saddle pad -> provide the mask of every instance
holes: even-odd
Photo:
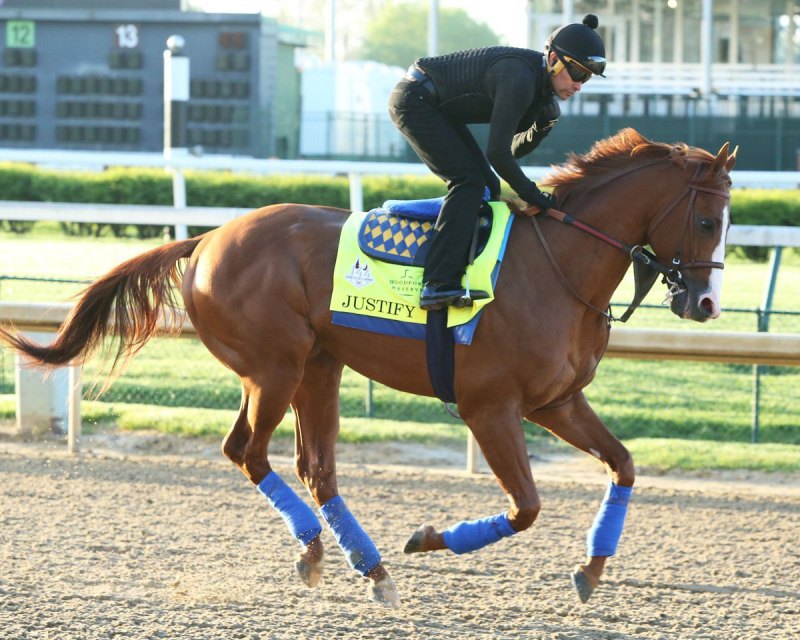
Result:
[[[427,313],[418,307],[419,297],[422,286],[422,267],[384,262],[369,255],[361,250],[359,232],[368,213],[356,211],[349,216],[342,229],[333,278],[333,289],[330,308],[333,313],[333,324],[363,329],[385,334],[424,339]],[[462,344],[470,344],[476,320],[482,308],[491,302],[493,289],[505,249],[512,218],[506,203],[490,202],[495,220],[485,249],[467,269],[470,288],[489,291],[490,298],[475,302],[472,307],[460,309],[448,308],[448,327],[456,327],[456,341]]]
[[[432,216],[433,208],[426,210],[425,202],[432,202],[439,208],[443,197],[436,201],[411,201],[407,203],[400,201],[387,201],[382,208],[374,209],[366,214],[359,229],[358,236],[359,247],[365,254],[384,261],[405,265],[424,266],[430,244],[430,238],[438,210]],[[478,243],[476,248],[478,255],[484,250],[489,237],[493,217],[491,208],[484,203],[480,211]],[[409,212],[407,205],[414,205],[413,213]]]
[[[367,255],[399,264],[423,266],[428,247],[430,235],[435,220],[425,220],[411,219],[393,214],[384,209],[374,209],[366,214],[358,232],[359,247]]]

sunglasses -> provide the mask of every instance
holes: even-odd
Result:
[[[589,57],[584,63],[579,62],[574,58],[564,54],[561,59],[571,79],[576,82],[585,83],[594,75],[602,75],[605,69],[606,59],[601,57],[593,56]]]

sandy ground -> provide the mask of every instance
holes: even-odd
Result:
[[[618,557],[611,560],[603,584],[586,606],[578,603],[567,578],[571,567],[583,557],[585,534],[604,491],[605,477],[592,460],[533,457],[533,465],[544,508],[534,528],[476,553],[458,557],[448,552],[407,556],[401,552],[405,539],[423,521],[442,528],[460,520],[491,515],[507,508],[503,497],[490,474],[465,475],[463,451],[403,445],[340,447],[339,490],[377,544],[404,600],[395,611],[368,602],[365,581],[349,569],[328,531],[322,534],[328,550],[326,573],[319,588],[309,590],[294,576],[293,559],[301,547],[287,533],[281,520],[213,444],[148,435],[105,434],[85,439],[80,457],[68,457],[64,442],[0,439],[0,639],[157,638],[206,639],[448,638],[617,639],[650,638],[755,639],[800,638],[800,477],[747,474],[639,477]],[[286,446],[271,457],[278,471],[296,487]]]

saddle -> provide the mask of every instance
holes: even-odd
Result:
[[[360,250],[367,255],[381,261],[409,266],[424,267],[435,222],[440,212],[444,197],[430,199],[410,200],[388,200],[380,207],[372,210],[367,213],[358,231],[358,242]],[[491,233],[493,218],[492,208],[484,201],[481,206],[476,227],[477,240],[473,237],[474,255],[478,257],[486,245]]]

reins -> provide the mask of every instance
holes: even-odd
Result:
[[[662,281],[670,287],[669,298],[686,289],[681,269],[698,268],[702,267],[724,269],[723,262],[694,260],[683,263],[681,257],[681,250],[685,234],[688,228],[690,248],[693,244],[693,234],[690,222],[693,214],[697,193],[702,192],[730,199],[730,194],[724,191],[700,185],[695,182],[702,171],[703,165],[699,163],[691,180],[684,190],[655,219],[647,229],[648,239],[656,229],[688,194],[689,198],[681,232],[678,237],[678,243],[670,266],[662,265],[653,253],[640,245],[633,245],[620,240],[587,223],[583,222],[564,212],[550,208],[545,212],[548,216],[562,223],[576,228],[602,241],[627,255],[634,264],[636,292],[633,300],[628,308],[620,318],[615,318],[611,312],[610,307],[605,311],[593,305],[577,292],[558,264],[542,232],[537,216],[542,211],[537,207],[529,207],[521,212],[530,218],[540,242],[551,265],[567,288],[581,303],[607,318],[609,323],[616,320],[626,322],[652,287],[660,273]],[[646,167],[637,167],[622,174],[626,175],[631,172]]]

